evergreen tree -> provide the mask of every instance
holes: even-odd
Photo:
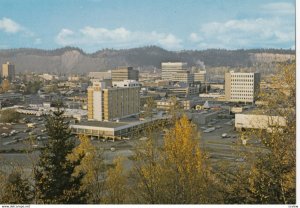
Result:
[[[81,188],[81,182],[85,174],[82,173],[75,175],[75,169],[80,163],[82,157],[75,161],[70,161],[67,157],[72,151],[75,146],[75,141],[71,138],[71,134],[69,129],[69,125],[62,116],[64,112],[59,108],[46,118],[46,128],[49,138],[45,146],[41,151],[39,161],[35,169],[36,199],[37,203],[56,204],[81,204],[86,202],[86,192]]]
[[[18,172],[13,172],[5,179],[7,180],[4,185],[3,188],[3,194],[0,198],[0,204],[29,204],[32,202],[33,194],[29,183],[27,179],[22,178],[20,173]]]

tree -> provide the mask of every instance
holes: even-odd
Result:
[[[241,195],[233,194],[234,190],[229,191],[228,195],[235,196],[227,203],[236,203],[240,199],[244,199],[243,203],[268,204],[292,204],[296,203],[296,110],[296,102],[295,95],[296,89],[295,74],[296,70],[295,63],[285,64],[279,66],[280,72],[273,78],[273,84],[274,90],[268,92],[264,92],[259,96],[267,105],[260,107],[261,111],[268,115],[273,115],[285,117],[286,125],[282,126],[273,121],[275,119],[269,119],[269,125],[273,126],[267,131],[260,131],[250,130],[243,133],[250,139],[260,140],[265,151],[255,152],[255,155],[246,153],[249,165],[240,168],[237,172],[243,173],[241,176],[232,178],[228,183],[234,186],[239,186]],[[246,179],[244,185],[240,186],[240,178]]]
[[[176,96],[173,96],[170,98],[171,106],[168,113],[171,117],[170,123],[173,125],[175,125],[176,121],[183,115],[183,110],[181,105],[177,99]]]
[[[164,192],[162,184],[163,168],[161,164],[160,165],[161,160],[160,155],[161,153],[159,148],[155,145],[155,141],[153,137],[149,137],[148,134],[149,139],[144,143],[141,144],[137,149],[135,153],[133,167],[131,173],[133,179],[134,177],[134,189],[133,187],[136,202],[141,203],[153,204],[163,202]]]
[[[15,172],[10,173],[6,179],[6,181],[2,188],[3,188],[3,194],[0,198],[0,203],[3,204],[29,204],[32,202],[33,196],[33,192],[27,179],[23,179],[20,172],[19,172],[13,171]]]
[[[2,81],[2,88],[3,92],[5,92],[9,90],[10,88],[10,84],[9,80],[5,79]]]
[[[145,105],[145,107],[144,111],[145,109],[145,114],[144,114],[146,118],[149,117],[152,119],[153,117],[153,109],[155,109],[156,104],[153,98],[154,97],[150,97],[148,98],[147,99]]]
[[[68,124],[63,117],[64,112],[58,108],[54,113],[46,118],[46,128],[49,138],[45,146],[41,151],[40,157],[37,165],[34,169],[36,189],[36,197],[37,203],[71,204],[80,204],[86,202],[86,192],[81,189],[81,183],[85,173],[74,175],[76,167],[80,164],[82,157],[75,161],[70,161],[67,157],[72,151],[75,145],[74,140],[72,139]]]
[[[216,203],[220,201],[216,187],[218,182],[211,172],[211,168],[205,159],[203,154],[200,149],[199,139],[200,137],[194,125],[188,120],[187,116],[184,115],[183,117],[176,121],[175,126],[164,136],[164,145],[162,157],[163,157],[163,168],[167,176],[167,186],[165,189],[165,198],[168,200],[164,203],[185,203],[189,204],[198,203]]]
[[[37,91],[41,88],[41,84],[42,85],[40,81],[34,81],[32,82],[30,81],[26,84],[25,89],[25,94],[33,94],[37,93]]]
[[[73,149],[72,153],[67,156],[69,160],[74,162],[78,160],[82,157],[80,165],[75,168],[74,175],[79,176],[83,172],[85,174],[82,180],[82,184],[81,188],[84,190],[88,190],[89,197],[88,198],[88,203],[99,203],[101,202],[104,189],[104,183],[103,181],[104,177],[105,165],[102,156],[102,151],[95,148],[88,137],[83,135],[79,136],[80,143],[77,147]]]
[[[126,196],[128,192],[126,186],[127,182],[127,178],[124,171],[122,164],[122,158],[118,158],[114,160],[114,165],[116,166],[108,170],[107,177],[105,183],[105,190],[104,203],[111,204],[122,204],[126,203]]]
[[[0,113],[0,121],[2,122],[9,123],[18,121],[20,118],[20,114],[13,109],[9,109],[5,110],[2,110]]]
[[[260,154],[254,164],[253,163],[249,179],[252,194],[258,203],[269,203],[292,204],[296,203],[296,78],[296,67],[295,62],[288,64],[283,64],[279,65],[280,72],[274,77],[273,82],[277,90],[267,95],[262,95],[262,99],[268,103],[268,105],[261,108],[268,114],[273,114],[284,117],[286,121],[286,125],[283,127],[278,125],[273,121],[269,121],[273,126],[271,132],[261,132],[257,135],[268,151],[264,154]]]
[[[135,172],[137,180],[136,183],[136,191],[142,203],[176,204],[211,203],[221,202],[222,198],[217,189],[218,180],[213,176],[209,164],[204,160],[204,156],[199,147],[199,135],[194,125],[190,122],[186,116],[177,120],[174,127],[167,132],[164,138],[164,143],[162,148],[157,147],[151,139],[147,142],[144,149],[137,151],[135,160],[136,160],[133,172]]]

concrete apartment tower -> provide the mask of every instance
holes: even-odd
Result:
[[[229,71],[231,72],[225,73],[225,99],[226,101],[235,102],[242,102],[253,103],[256,99],[259,92],[260,86],[260,73],[236,73],[233,71]]]
[[[5,78],[9,80],[9,81],[13,81],[15,78],[15,66],[9,62],[8,62],[4,64],[2,64],[2,78]]]
[[[119,67],[117,68],[112,70],[111,72],[111,76],[112,82],[117,81],[130,80],[134,80],[138,81],[139,79],[139,71],[137,70],[135,70],[131,67]]]
[[[181,62],[164,62],[162,63],[161,64],[162,74],[162,78],[163,80],[167,80],[174,81],[175,74],[179,73],[183,73],[187,71],[187,63]]]
[[[88,120],[107,121],[111,121],[139,114],[140,110],[140,92],[139,94],[140,87],[137,81],[131,80],[126,80],[122,82],[114,82],[114,87],[109,86],[104,82],[94,82],[93,85],[88,88]]]

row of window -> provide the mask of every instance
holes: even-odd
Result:
[[[237,100],[252,100],[252,98],[240,97],[233,97],[230,99]]]
[[[235,95],[231,95],[231,97],[239,98],[244,97],[246,97],[250,98],[254,96],[247,94],[233,94]]]
[[[240,78],[252,78],[255,76],[252,74],[246,75],[242,75],[232,74],[231,77]]]
[[[253,83],[231,83],[232,86],[253,86]]]
[[[253,90],[253,87],[243,86],[232,86],[231,89],[244,89]]]
[[[253,92],[252,91],[244,90],[235,90],[233,91],[232,89],[231,94],[242,92],[242,93],[253,94]]]
[[[241,83],[246,82],[253,82],[253,79],[231,79],[231,82],[237,82]]]

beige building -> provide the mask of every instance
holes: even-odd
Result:
[[[163,62],[162,64],[161,62],[162,78],[164,80],[169,80],[173,81],[174,77],[174,74],[187,71],[187,63],[181,62]]]
[[[111,78],[113,82],[117,81],[130,80],[134,80],[138,81],[139,79],[139,71],[137,70],[135,70],[131,67],[119,67],[117,68],[112,70],[111,73]]]
[[[254,102],[259,92],[260,86],[260,73],[236,73],[232,71],[225,73],[225,100],[233,102]]]
[[[135,115],[139,114],[140,110],[140,94],[139,92],[140,88],[138,85],[132,86],[133,84],[132,82],[130,86],[126,86],[122,87],[122,84],[118,84],[114,87],[110,87],[105,84],[105,82],[94,82],[92,86],[88,88],[88,120],[107,121],[118,120],[118,119]]]
[[[107,71],[103,72],[90,72],[88,73],[88,77],[91,79],[96,79],[100,80],[107,79],[111,79],[111,71]]]
[[[206,71],[199,71],[197,72],[196,72],[192,75],[194,75],[194,82],[198,82],[205,83],[206,81]]]
[[[193,84],[194,80],[194,74],[193,74],[188,71],[181,71],[183,72],[178,72],[173,74],[173,76],[172,81],[177,82],[183,82],[189,84]]]
[[[10,81],[14,80],[15,78],[15,66],[9,62],[8,62],[4,64],[2,64],[2,78],[6,78]]]
[[[168,88],[167,92],[168,96],[174,96],[182,98],[197,97],[199,96],[199,88],[196,86],[189,86],[189,85],[185,83],[181,83],[179,84],[178,84],[173,87]]]

